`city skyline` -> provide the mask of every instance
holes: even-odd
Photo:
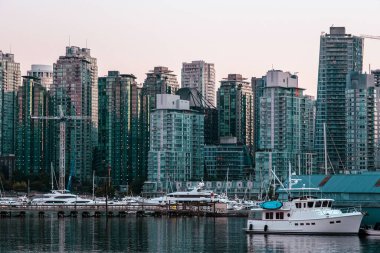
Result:
[[[322,32],[328,32],[329,26],[345,26],[348,33],[355,35],[367,34],[377,36],[376,29],[380,24],[376,11],[380,5],[379,0],[366,0],[359,5],[354,1],[320,1],[312,3],[300,1],[274,2],[269,3],[249,1],[202,1],[202,4],[164,1],[74,1],[54,2],[38,0],[39,1],[0,1],[0,7],[3,11],[0,24],[4,36],[0,42],[0,48],[5,52],[12,52],[15,56],[15,61],[20,62],[22,75],[26,74],[32,64],[45,64],[52,65],[66,46],[71,45],[90,48],[93,56],[98,59],[99,76],[105,76],[109,70],[119,70],[124,73],[131,73],[135,75],[138,83],[143,83],[146,72],[156,66],[165,66],[174,71],[180,81],[182,63],[200,59],[215,64],[216,90],[222,79],[230,73],[239,73],[246,77],[263,76],[270,68],[299,73],[300,86],[306,88],[306,94],[316,96],[318,64],[319,36]],[[368,72],[370,63],[372,69],[380,69],[380,58],[378,53],[380,46],[380,40],[365,39],[363,71]],[[38,11],[39,15],[26,19],[34,11]],[[70,19],[65,18],[70,12]]]

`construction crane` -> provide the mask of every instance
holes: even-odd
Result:
[[[59,166],[59,181],[58,190],[62,192],[66,192],[65,185],[65,159],[66,137],[66,122],[69,120],[91,120],[91,117],[87,116],[65,116],[63,112],[62,105],[59,105],[59,116],[32,116],[31,114],[31,119],[44,120],[58,120],[60,124],[59,138],[60,142],[59,147],[60,145]]]
[[[380,36],[366,35],[360,35],[361,38],[375,39],[380,40]]]

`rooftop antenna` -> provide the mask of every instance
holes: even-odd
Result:
[[[10,53],[12,53],[12,45],[10,43]]]
[[[71,39],[69,34],[69,48],[71,45]]]
[[[369,72],[367,73],[371,74],[371,64],[369,64]]]
[[[86,50],[87,48],[87,38],[86,40]]]

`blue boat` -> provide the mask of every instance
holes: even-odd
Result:
[[[279,201],[267,201],[263,203],[260,206],[261,208],[271,210],[275,210],[281,208],[283,205],[283,203]]]

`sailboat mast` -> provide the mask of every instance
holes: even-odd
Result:
[[[92,187],[92,199],[95,200],[94,194],[95,190],[95,183],[94,185],[95,181],[95,170],[93,170],[93,174]]]
[[[326,123],[323,123],[324,139],[324,161],[325,175],[329,174],[328,173],[327,164],[327,151],[326,136]]]

